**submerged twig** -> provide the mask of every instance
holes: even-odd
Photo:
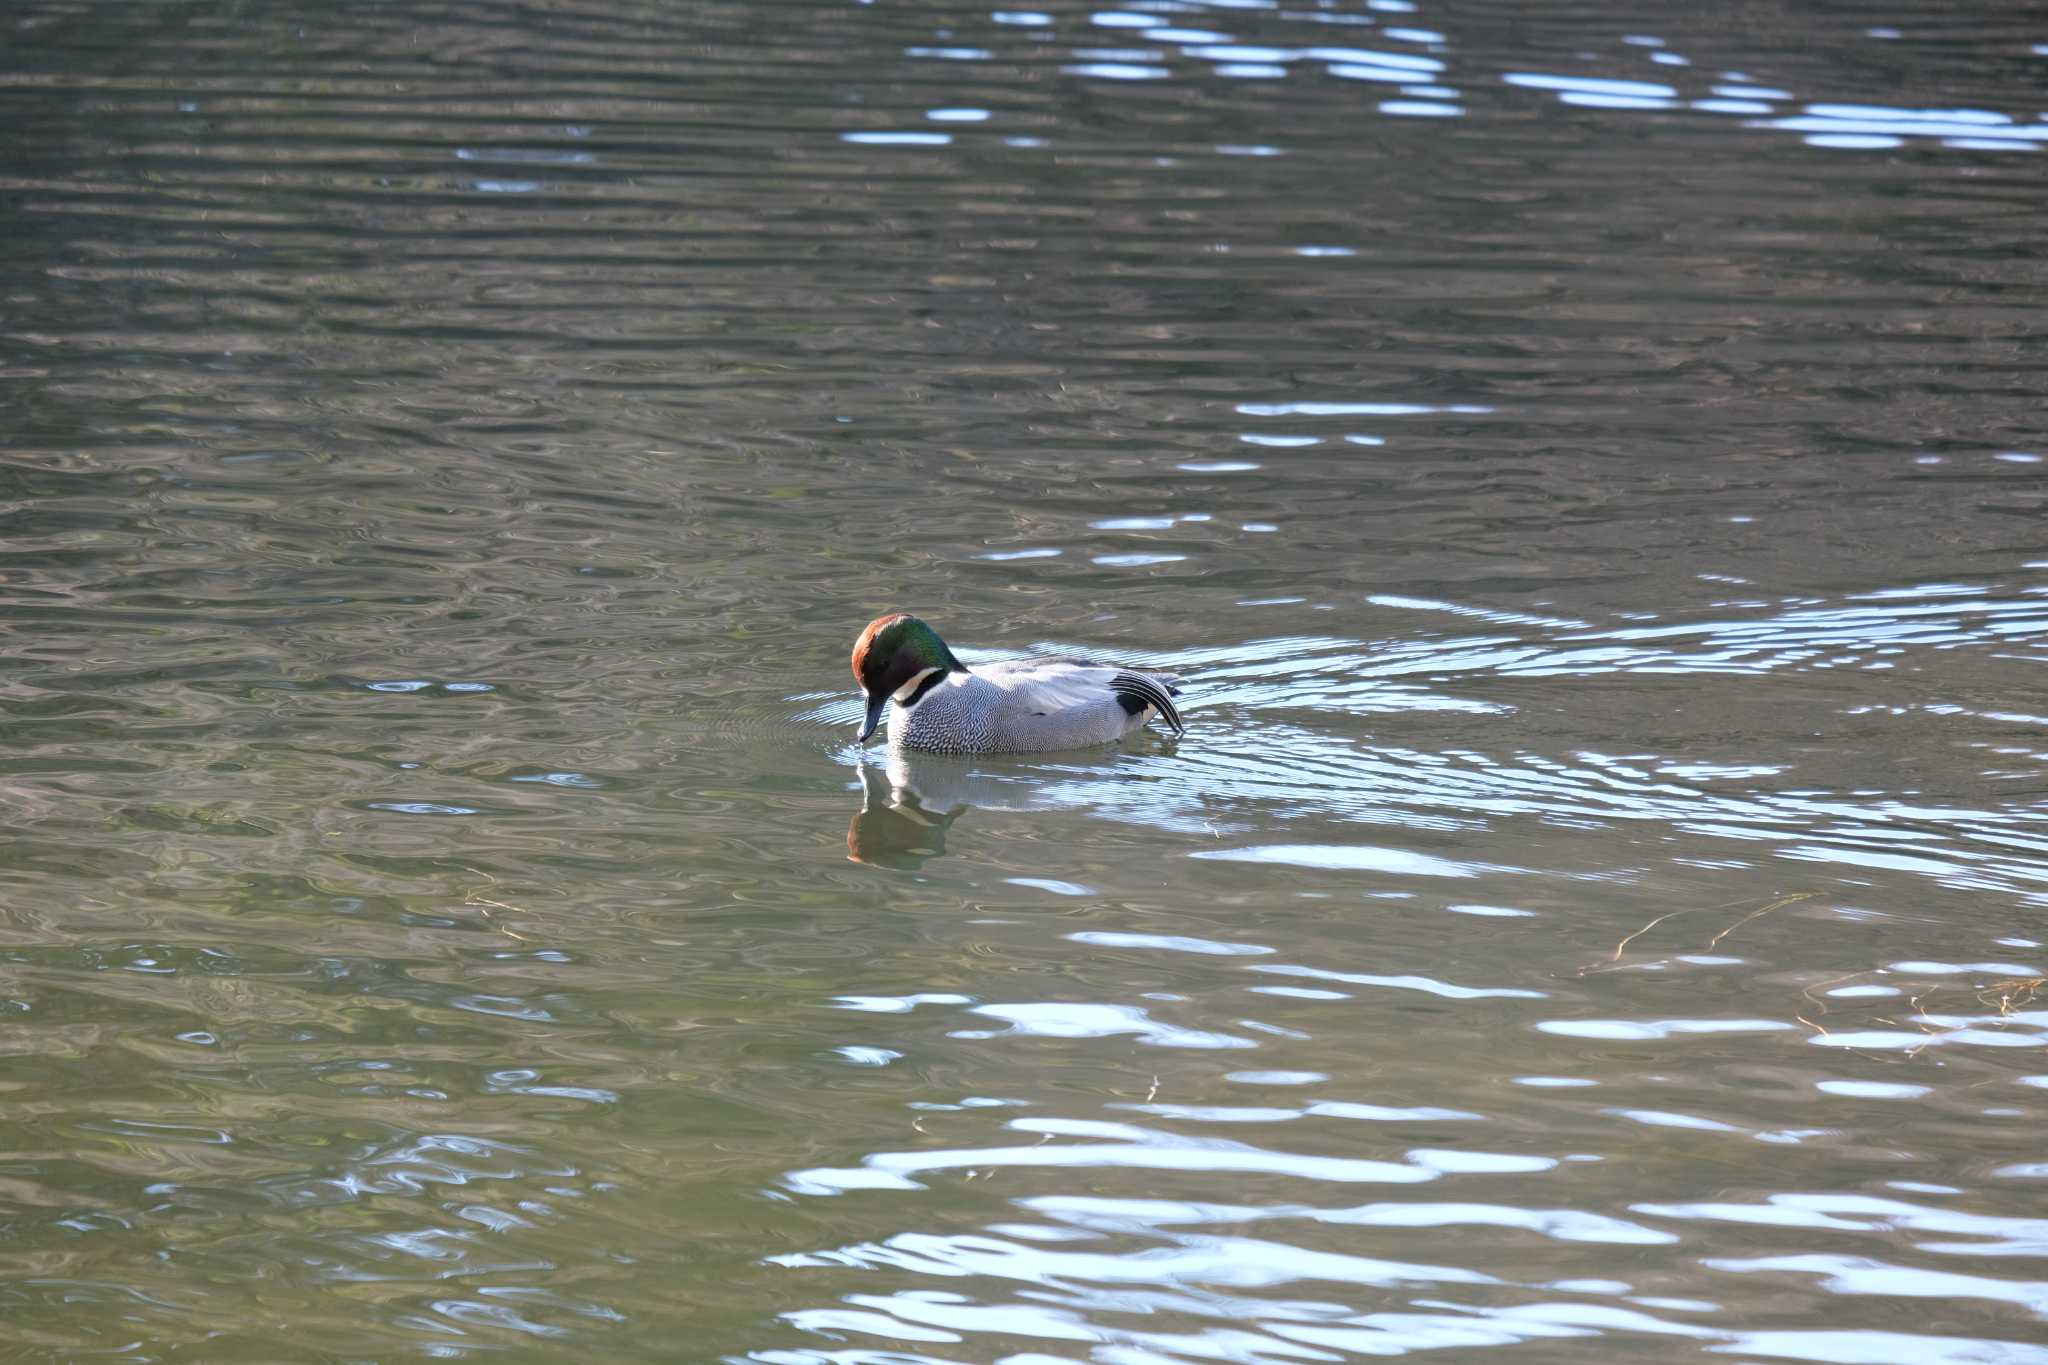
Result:
[[[522,943],[529,943],[533,940],[498,922],[486,907],[495,907],[507,911],[525,913],[521,907],[486,898],[476,897],[473,893],[465,898],[465,904],[479,909],[481,915],[496,931]]]
[[[496,931],[522,943],[529,943],[533,940],[498,922],[487,907],[493,907],[514,913],[531,913],[522,907],[485,897],[480,894],[482,888],[474,888],[464,892],[464,904],[478,909],[482,918]],[[463,865],[463,869],[482,877],[490,884],[496,884],[499,879],[493,875],[480,869]]]
[[[1631,942],[1667,920],[1693,911],[1689,909],[1668,912],[1655,918],[1634,932],[1619,941],[1610,956],[1610,961],[1619,961],[1627,945]]]
[[[1735,931],[1753,920],[1778,909],[1819,895],[1820,891],[1806,891],[1782,897],[1747,915],[1715,936],[1706,946],[1709,951]]]
[[[1993,1002],[1987,997],[1993,992],[1997,992],[1997,1008],[2001,1017],[2011,1014],[2014,1007],[2026,1005],[2044,984],[2048,984],[2048,978],[2040,977],[2006,979],[1992,983],[1978,990],[1978,1001],[1988,1006]]]
[[[1610,964],[1619,963],[1629,944],[1668,920],[1679,916],[1704,910],[1724,908],[1736,901],[1714,906],[1689,907],[1659,915],[1617,943],[1606,961]],[[1751,912],[1713,937],[1707,946],[1710,950],[1740,927],[1761,916],[1788,905],[1819,895],[1820,891],[1806,891],[1780,897],[1760,908]],[[1583,976],[1594,971],[1604,971],[1610,968],[1590,966],[1580,968],[1579,975]]]
[[[481,887],[465,892],[464,904],[478,909],[482,917],[494,930],[522,943],[529,943],[533,940],[498,922],[487,907],[493,907],[513,913],[530,913],[521,907],[480,895]],[[497,880],[489,874],[478,872],[493,882]]]

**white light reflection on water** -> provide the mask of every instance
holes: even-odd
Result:
[[[1591,95],[1630,99],[1669,101],[1678,93],[1673,87],[1656,83],[1592,77],[1572,77],[1527,73],[1511,73],[1501,78],[1509,85],[1568,94]]]
[[[1509,71],[1498,79],[1507,87],[1547,93],[1563,106],[1606,111],[1683,111],[1737,118],[1748,128],[1795,133],[1818,150],[1887,150],[1918,144],[1972,152],[2034,151],[2048,141],[2048,122],[2028,122],[2002,111],[1964,106],[1919,108],[1870,103],[1816,102],[1792,109],[1793,92],[1747,79],[1704,79],[1684,90],[1666,80],[1644,80],[1621,74]],[[1095,29],[1131,34],[1161,46],[1151,49],[1071,49],[1061,71],[1076,76],[1125,82],[1174,79],[1195,62],[1212,75],[1239,80],[1301,79],[1307,70],[1343,80],[1403,85],[1406,98],[1380,101],[1376,110],[1393,118],[1455,118],[1469,113],[1443,81],[1459,39],[1455,31],[1394,26],[1377,29],[1381,39],[1429,47],[1437,56],[1321,41],[1289,45],[1264,32],[1252,42],[1216,29],[1172,22],[1162,13],[1109,10],[1088,17]],[[1614,41],[1674,80],[1683,80],[1692,62],[1650,35],[1617,34]],[[1042,34],[1055,23],[1052,15],[1029,11],[996,11],[990,18],[1000,26]],[[912,46],[908,56],[951,61],[995,59],[991,49],[951,46]],[[1291,11],[1282,16],[1293,22],[1374,27],[1367,16]],[[1274,6],[1241,6],[1254,13]]]
[[[1516,686],[1546,680],[1626,676],[1706,679],[1812,675],[1847,665],[1862,670],[1963,649],[2024,650],[2048,641],[2048,593],[2005,594],[1940,583],[1856,594],[1842,601],[1686,622],[1653,621],[1595,628],[1576,620],[1387,595],[1371,599],[1382,608],[1495,626],[1484,636],[1407,633],[1371,643],[1339,637],[1280,637],[1191,651],[1160,661],[1190,679],[1184,707],[1202,741],[1167,757],[1136,753],[1104,767],[1048,757],[1015,769],[998,789],[979,777],[964,787],[945,765],[913,757],[891,776],[930,810],[953,811],[993,798],[1010,809],[1025,795],[1039,809],[1088,809],[1108,817],[1223,836],[1236,827],[1233,808],[1272,808],[1412,831],[1469,829],[1526,815],[1598,828],[1618,822],[1657,822],[1686,833],[1757,845],[1775,860],[1834,868],[1852,883],[1859,871],[1915,874],[1960,889],[1997,891],[2048,903],[2048,812],[2031,803],[1937,801],[1908,789],[1815,786],[1800,766],[1656,753],[1433,752],[1412,746],[1339,739],[1314,722],[1317,713],[1517,715]],[[1324,837],[1311,841],[1233,840],[1189,851],[1195,860],[1472,881],[1507,871],[1381,840]],[[1923,702],[1926,715],[2027,725],[2027,714]],[[1096,555],[1110,566],[1176,563],[1178,550]],[[851,722],[850,701],[820,707],[819,719]],[[1112,525],[1168,529],[1143,518]],[[2012,759],[2031,763],[2032,749],[2020,746]]]
[[[1615,1350],[1672,1338],[1718,1354],[1817,1360],[2048,1361],[2022,1334],[1737,1328],[1710,1298],[1645,1292],[1670,1271],[1517,1278],[1515,1257],[1451,1256],[1428,1236],[1482,1228],[1559,1245],[1675,1248],[1719,1276],[1799,1284],[1851,1300],[1977,1301],[2041,1313],[2041,1283],[1998,1273],[1918,1267],[1877,1237],[1905,1234],[1927,1255],[2041,1257],[2039,1220],[1828,1189],[1574,1208],[1568,1174],[1610,1150],[1520,1151],[1495,1142],[1497,1111],[1460,1094],[1461,1108],[1405,1093],[1238,1103],[1146,1095],[1143,1085],[1106,1105],[1143,1123],[1035,1119],[1010,1127],[1040,1135],[1040,1146],[955,1138],[924,1152],[888,1146],[853,1164],[797,1170],[785,1186],[795,1196],[929,1188],[988,1189],[1009,1219],[974,1233],[921,1232],[776,1258],[783,1268],[891,1273],[945,1285],[954,1342],[1018,1344],[1036,1331],[1085,1332],[1092,1358],[1273,1360],[1594,1339]],[[1040,766],[1043,801],[1208,835],[1190,860],[1299,869],[1316,887],[1468,881],[1517,873],[1421,839],[1527,814],[1602,829],[1637,820],[1764,847],[1771,856],[2023,896],[2043,880],[2044,816],[2028,805],[1925,795],[1899,782],[1815,783],[1808,762],[1762,741],[1773,762],[1658,752],[1653,741],[1567,754],[1337,741],[1320,715],[1524,717],[1531,702],[1521,683],[1606,677],[1799,680],[1882,662],[1913,670],[1940,657],[2041,659],[2048,609],[2039,590],[1949,581],[1727,606],[1692,617],[1599,621],[1390,592],[1369,598],[1371,608],[1417,619],[1378,638],[1289,634],[1189,651],[1167,662],[1190,678],[1189,711],[1204,738],[1165,757],[1137,751],[1104,768],[1074,758]],[[1841,1066],[2039,1052],[2048,1042],[2048,1019],[2025,1005],[2036,965],[2023,953],[1895,953],[1866,959],[1862,981],[1817,981],[1763,1011],[1601,1010],[1572,990],[1466,984],[1450,966],[1354,970],[1271,960],[1265,945],[1191,934],[1084,928],[1066,938],[1116,952],[1172,954],[1252,979],[1278,977],[1350,988],[1283,996],[1299,1029],[1242,1023],[1226,1035],[1274,1052],[1271,1069],[1228,1073],[1237,1084],[1322,1086],[1332,1072],[1285,1069],[1286,1049],[1312,1047],[1313,1011],[1354,1011],[1400,997],[1504,1014],[1487,1026],[1551,1039],[1561,1051],[1501,1085],[1592,1118],[1651,1150],[1833,1152],[1869,1106],[1904,1112],[1941,1095],[1934,1083],[1844,1073],[1805,1084],[1817,1112],[1747,1123],[1695,1086],[1658,1103],[1613,1092],[1625,1052],[1664,1072],[1679,1058],[1790,1048]],[[1052,1003],[981,1011],[1028,1021],[1006,1034],[948,1028],[947,1038],[1013,1046],[1120,1039],[1143,1043],[1159,1016],[1124,1005]],[[788,1317],[791,1325],[900,1348],[933,1322],[931,1290],[863,1293]],[[1260,1197],[1121,1199],[1089,1190],[1108,1171],[1259,1184]],[[1700,1257],[1696,1229],[1716,1222],[1776,1226],[1831,1240],[1782,1254]],[[1726,953],[1668,952],[1655,933],[1592,970],[1722,969],[1747,961]],[[1418,1199],[1357,1205],[1297,1194],[1357,1180],[1405,1180]],[[2031,723],[2028,708],[1917,698],[1907,714]],[[1368,1133],[1435,1127],[1427,1143],[1331,1147],[1318,1130],[1348,1119]],[[1241,404],[1243,415],[1309,421],[1359,415],[1354,404]],[[1395,1311],[1353,1292],[1391,1264],[1417,1296]],[[1242,838],[1229,819],[1232,808],[1318,819],[1315,836],[1289,836],[1261,817]],[[1195,529],[1176,517],[1106,518],[1101,528],[1168,536]],[[1401,1244],[1325,1244],[1317,1232],[1399,1232]],[[1211,1148],[1167,1125],[1247,1133],[1257,1140]],[[1089,1186],[1006,1188],[1023,1171],[1060,1172]],[[2038,1181],[2048,1166],[2014,1158],[1985,1179]],[[1447,907],[1513,927],[1531,912],[1461,903]],[[1598,1049],[1603,1079],[1570,1074],[1577,1049]],[[1458,1181],[1516,1182],[1512,1197],[1445,1188]],[[838,1355],[791,1347],[756,1359],[824,1360]],[[1277,459],[1317,459],[1318,446],[1273,444]],[[1384,826],[1370,839],[1342,835],[1359,822]]]
[[[1699,112],[1742,117],[1745,127],[1798,133],[1808,145],[1824,149],[1879,150],[1903,147],[1913,140],[1926,139],[1958,151],[2033,152],[2048,142],[2048,122],[2023,123],[2008,113],[1976,108],[1915,108],[1868,104],[1811,103],[1794,112],[1781,112],[1774,103],[1792,100],[1789,91],[1727,83],[1711,85],[1711,94],[1685,101],[1676,87],[1662,83],[1604,77],[1515,72],[1501,78],[1509,86],[1550,92],[1563,104],[1586,108],[1621,110],[1672,110],[1686,107]]]
[[[1037,1167],[1138,1168],[1151,1170],[1282,1174],[1321,1182],[1405,1184],[1432,1181],[1440,1175],[1430,1153],[1411,1153],[1412,1161],[1398,1162],[1275,1151],[1228,1139],[1188,1136],[1109,1121],[1047,1118],[1011,1119],[1007,1126],[1020,1132],[1041,1134],[1047,1139],[1033,1145],[873,1153],[858,1168],[791,1171],[786,1180],[795,1193],[818,1195],[882,1189],[909,1190],[923,1188],[915,1177],[950,1171],[1013,1169]],[[1052,1142],[1057,1137],[1088,1138],[1085,1142]]]
[[[1628,1281],[1593,1277],[1526,1284],[1449,1265],[1312,1249],[1247,1231],[1250,1226],[1326,1229],[1491,1229],[1570,1245],[1660,1247],[1679,1241],[1668,1231],[1624,1218],[1473,1202],[1336,1207],[1056,1195],[1019,1198],[1016,1211],[1037,1220],[970,1235],[903,1233],[882,1241],[773,1256],[769,1263],[799,1271],[881,1271],[960,1285],[962,1290],[849,1293],[845,1309],[797,1309],[784,1319],[798,1330],[896,1341],[1061,1340],[1094,1343],[1098,1360],[1273,1362],[1510,1345],[1545,1339],[1676,1337],[1759,1358],[1870,1363],[1900,1361],[2040,1365],[2048,1350],[2020,1343],[1879,1330],[1750,1330],[1715,1321],[1715,1302],[1637,1294]],[[2043,1285],[1911,1268],[1866,1256],[1712,1258],[1710,1268],[1735,1275],[1773,1272],[1819,1276],[1832,1294],[1983,1299],[2040,1311]],[[1404,1308],[1355,1309],[1335,1296],[1365,1290],[1414,1294]],[[881,1358],[786,1348],[755,1353],[748,1358],[776,1363]],[[1786,1226],[1864,1227],[1825,1215]],[[1146,1325],[1160,1314],[1193,1322],[1178,1331]],[[1685,1219],[1693,1210],[1644,1206],[1644,1213]],[[1006,1361],[1069,1359],[1028,1353],[1004,1355]],[[1273,1295],[1275,1289],[1313,1285],[1310,1294]],[[934,1358],[890,1353],[894,1362]]]

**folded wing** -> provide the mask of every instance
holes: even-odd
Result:
[[[1068,659],[1018,659],[987,665],[975,671],[1013,692],[1019,702],[1037,713],[1050,715],[1100,706],[1113,698],[1127,715],[1139,715],[1149,706],[1178,735],[1184,732],[1184,723],[1172,699],[1178,691],[1179,678]]]

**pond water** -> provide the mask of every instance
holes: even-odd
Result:
[[[2048,25],[2014,7],[1241,0],[995,10],[914,2],[15,0],[0,53],[0,625],[0,797],[0,1310],[11,1360],[704,1360],[789,1365],[1445,1359],[2048,1363],[2048,364],[2041,343]],[[895,607],[926,615],[969,660],[1058,649],[1183,673],[1188,734],[1033,759],[891,763],[856,748],[848,649],[864,621]]]

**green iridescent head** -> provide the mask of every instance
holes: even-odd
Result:
[[[917,687],[935,682],[951,672],[965,668],[928,623],[910,614],[894,613],[875,618],[861,633],[852,651],[852,671],[867,700],[867,712],[858,737],[862,743],[868,740],[880,723],[889,700],[910,701]]]

